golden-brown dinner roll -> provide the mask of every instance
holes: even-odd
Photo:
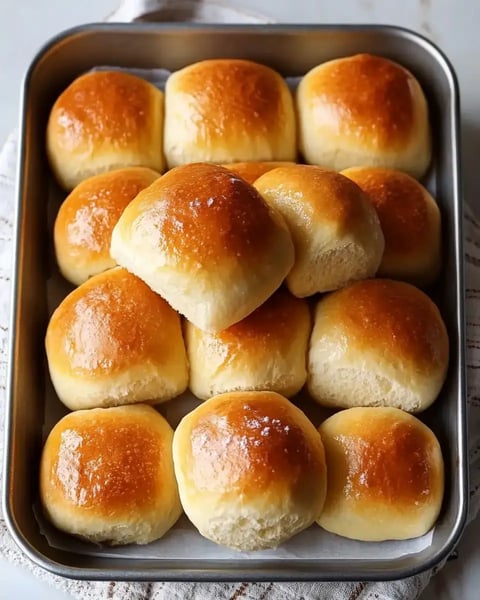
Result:
[[[111,234],[114,226],[128,203],[143,189],[149,186],[160,174],[150,169],[141,167],[129,167],[94,176],[78,184],[61,205],[55,221],[54,232],[55,253],[60,270],[66,279],[78,286],[90,277],[111,268],[116,264],[110,255]]]
[[[260,176],[269,171],[279,167],[294,165],[294,162],[270,161],[265,162],[240,162],[221,165],[223,166],[236,174],[249,183],[253,184]]]
[[[333,533],[353,539],[367,541],[380,541],[418,537],[429,531],[437,519],[442,503],[444,488],[444,465],[440,446],[433,432],[417,418],[396,408],[380,407],[352,408],[335,414],[322,423],[319,430],[325,447],[327,466],[327,496],[324,507],[318,522],[323,528]]]
[[[70,293],[55,310],[48,325],[46,336],[46,351],[51,378],[59,399],[71,410],[112,406],[142,402],[157,403],[168,400],[180,394],[186,389],[188,377],[186,355],[179,316],[162,298],[150,290],[146,284],[124,269],[115,268],[93,277]]]
[[[83,180],[97,174],[121,167],[134,166],[148,167],[160,172],[164,171],[164,161],[162,145],[163,129],[163,93],[147,81],[125,72],[115,71],[98,71],[85,74],[74,80],[57,99],[50,113],[47,129],[47,152],[52,169],[58,181],[65,189],[70,190]]]
[[[189,381],[190,388],[194,395],[204,400],[222,392],[253,390],[271,390],[289,397],[300,391],[306,380],[306,360],[308,341],[310,333],[310,312],[306,301],[295,298],[287,291],[282,288],[246,318],[226,329],[217,333],[204,332],[188,321],[185,325],[185,339],[190,372]]]
[[[174,466],[183,508],[188,517],[203,536],[219,544],[242,551],[258,550],[275,547],[309,526],[320,516],[326,492],[325,455],[320,435],[304,413],[282,396],[273,392],[235,392],[213,397],[185,416],[175,431],[173,445]]]
[[[58,422],[49,434],[43,450],[40,469],[40,491],[42,504],[47,515],[56,527],[64,531],[97,543],[105,542],[112,545],[145,544],[162,537],[176,522],[182,512],[174,473],[171,448],[173,436],[172,428],[162,416],[149,406],[137,405],[102,409],[93,409],[70,413]]]
[[[292,236],[295,248],[295,263],[287,278],[287,286],[295,296],[302,297],[339,288],[353,281],[375,275],[383,254],[384,240],[377,214],[366,194],[349,179],[335,172],[309,165],[294,165],[274,169],[261,176],[254,185],[271,206],[279,211],[285,220]]]
[[[441,218],[438,206],[427,190],[417,181],[409,175],[395,170],[371,167],[353,167],[341,173],[356,182],[369,196],[378,214],[385,239],[385,250],[377,275],[409,281],[418,285],[426,285],[432,282],[439,273],[441,264]]]
[[[418,178],[422,176],[428,168],[431,157],[431,145],[427,101],[420,85],[410,72],[398,64],[384,58],[367,54],[360,54],[326,62],[315,67],[304,76],[297,89],[296,102],[299,121],[299,145],[306,162],[338,170],[353,166],[381,166],[405,171]]]
[[[296,156],[296,122],[292,96],[284,79],[276,72],[268,67],[248,60],[230,59],[209,59],[190,65],[172,74],[167,81],[165,91],[165,115],[164,152],[169,168],[193,162],[227,163],[241,161],[294,161]]]
[[[199,163],[187,165],[171,170],[138,195],[125,209],[112,234],[111,255],[118,263],[137,275],[201,330],[220,331],[241,320],[263,303],[280,285],[293,264],[293,246],[289,232],[281,217],[262,198],[255,189],[233,173],[220,166]]]
[[[410,284],[392,280],[377,279],[362,281],[322,298],[316,307],[308,361],[308,386],[311,396],[322,405],[343,408],[358,406],[392,406],[411,412],[418,412],[427,408],[437,397],[445,379],[448,365],[449,343],[446,328],[437,307],[427,295]]]

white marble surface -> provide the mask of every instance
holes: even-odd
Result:
[[[317,0],[262,0],[233,0],[235,6],[261,12],[281,22],[359,22],[386,23],[406,26],[427,35],[447,53],[456,69],[460,82],[462,105],[465,190],[467,198],[478,213],[477,193],[480,189],[480,170],[477,165],[480,148],[480,107],[478,90],[480,42],[478,27],[480,20],[480,0],[474,0],[379,0],[336,0],[332,2]],[[34,54],[47,39],[65,28],[87,22],[99,21],[116,7],[118,0],[0,0],[0,144],[17,122],[19,92],[23,74]],[[431,583],[422,595],[422,600],[440,599],[473,600],[480,597],[480,518],[467,529],[458,549],[459,558],[449,563]],[[14,597],[47,600],[68,599],[66,595],[55,591],[29,574],[0,560],[0,600]]]

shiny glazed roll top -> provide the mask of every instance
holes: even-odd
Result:
[[[79,285],[90,277],[115,266],[115,262],[110,255],[110,246],[112,230],[128,203],[143,189],[149,186],[160,174],[150,169],[139,167],[122,168],[88,178],[76,186],[63,202],[56,217],[54,228],[55,255],[62,275],[73,284]]]
[[[218,395],[205,402],[183,418],[175,432],[173,446],[174,464],[182,505],[188,517],[203,536],[219,544],[243,551],[256,550],[275,547],[309,526],[319,517],[324,503],[326,478],[324,449],[319,433],[303,412],[281,395],[271,392],[238,392]]]
[[[383,407],[354,408],[338,412],[323,422],[319,429],[326,451],[328,480],[326,501],[318,523],[330,532],[353,539],[368,541],[381,541],[393,539],[407,539],[422,535],[431,529],[440,513],[444,490],[444,465],[440,445],[433,432],[418,419],[399,409]]]
[[[122,71],[100,71],[87,73],[77,78],[59,96],[51,110],[47,128],[47,152],[51,167],[60,185],[69,191],[84,179],[107,171],[124,167],[139,166],[151,168],[162,173],[165,167],[162,146],[164,105],[162,92],[146,80]]]
[[[184,328],[190,375],[190,388],[197,398],[205,399],[224,392],[246,390],[267,390],[274,391],[289,397],[299,392],[306,380],[306,356],[311,326],[309,307],[306,301],[294,297],[282,287],[263,304],[243,320],[222,331],[215,333],[203,331],[187,321]]]
[[[40,469],[40,494],[43,507],[49,519],[61,530],[96,543],[104,542],[112,545],[145,544],[162,537],[174,524],[182,512],[172,462],[172,429],[165,419],[151,407],[143,405],[77,411],[67,415],[58,422],[49,434],[42,453]]]
[[[425,174],[431,159],[431,143],[427,101],[419,82],[408,70],[396,63],[379,56],[359,54],[329,61],[315,67],[304,76],[297,89],[296,102],[299,121],[299,145],[306,162],[337,170],[358,166],[379,166],[403,170],[417,178]]]
[[[290,234],[280,215],[268,205],[255,189],[235,174],[222,167],[201,163],[174,168],[137,196],[124,211],[112,234],[111,254],[117,262],[142,279],[174,308],[201,329],[212,331],[222,330],[244,318],[264,302],[280,285],[292,266],[294,252]]]
[[[187,387],[188,376],[186,356],[179,315],[159,296],[150,290],[146,284],[123,268],[115,268],[93,277],[70,293],[60,304],[52,315],[47,330],[45,343],[50,375],[59,399],[71,410],[99,407],[105,407],[142,402],[157,403],[168,400],[182,393]]]
[[[194,162],[228,163],[242,161],[294,161],[296,156],[296,124],[292,95],[284,79],[273,69],[253,61],[237,59],[212,59],[195,63],[173,73],[167,81],[165,91],[165,121],[164,150],[169,168]]]
[[[409,284],[393,280],[371,279],[353,284],[322,298],[316,306],[308,360],[308,386],[311,396],[322,405],[338,408],[347,408],[355,406],[387,406],[400,408],[409,412],[421,412],[433,403],[439,394],[446,377],[449,358],[449,340],[447,330],[437,306],[424,292]]]

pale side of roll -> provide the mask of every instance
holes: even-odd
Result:
[[[374,276],[382,258],[384,247],[384,239],[377,214],[368,197],[357,185],[342,175],[316,166],[294,165],[277,168],[266,173],[256,180],[254,185],[268,203],[282,215],[289,228],[295,247],[295,263],[287,278],[287,286],[295,296],[303,297],[340,288],[354,281]]]

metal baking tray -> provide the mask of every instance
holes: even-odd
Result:
[[[459,176],[459,101],[456,77],[447,59],[433,44],[411,31],[387,26],[333,26],[138,24],[85,25],[58,35],[39,52],[27,72],[23,92],[19,161],[16,238],[7,399],[3,507],[8,528],[21,549],[37,564],[57,574],[74,578],[125,580],[226,580],[230,581],[267,580],[383,580],[406,577],[435,565],[450,553],[459,539],[466,519],[468,497],[467,476],[462,229],[462,203]],[[163,558],[93,557],[78,551],[74,545],[67,551],[51,547],[41,530],[33,508],[38,499],[38,466],[42,443],[50,428],[66,411],[55,397],[48,378],[44,350],[44,337],[49,315],[52,282],[58,275],[52,253],[51,224],[63,196],[51,179],[44,148],[47,117],[55,98],[77,75],[98,65],[145,69],[160,68],[174,70],[201,59],[217,57],[241,57],[268,64],[287,77],[300,76],[322,61],[361,52],[379,54],[402,63],[418,77],[426,92],[430,106],[434,153],[433,164],[425,182],[440,204],[443,220],[443,273],[432,293],[446,321],[451,343],[451,361],[447,380],[439,399],[422,417],[435,431],[442,446],[446,463],[446,491],[443,507],[429,546],[417,552],[401,553],[404,542],[398,542],[398,556],[387,557],[380,551],[372,553],[368,544],[342,540],[345,553],[332,544],[332,551],[318,555],[314,543],[310,553],[294,558],[273,552],[266,557],[209,558],[194,551],[181,559],[167,553]],[[69,289],[55,289],[59,300]]]

